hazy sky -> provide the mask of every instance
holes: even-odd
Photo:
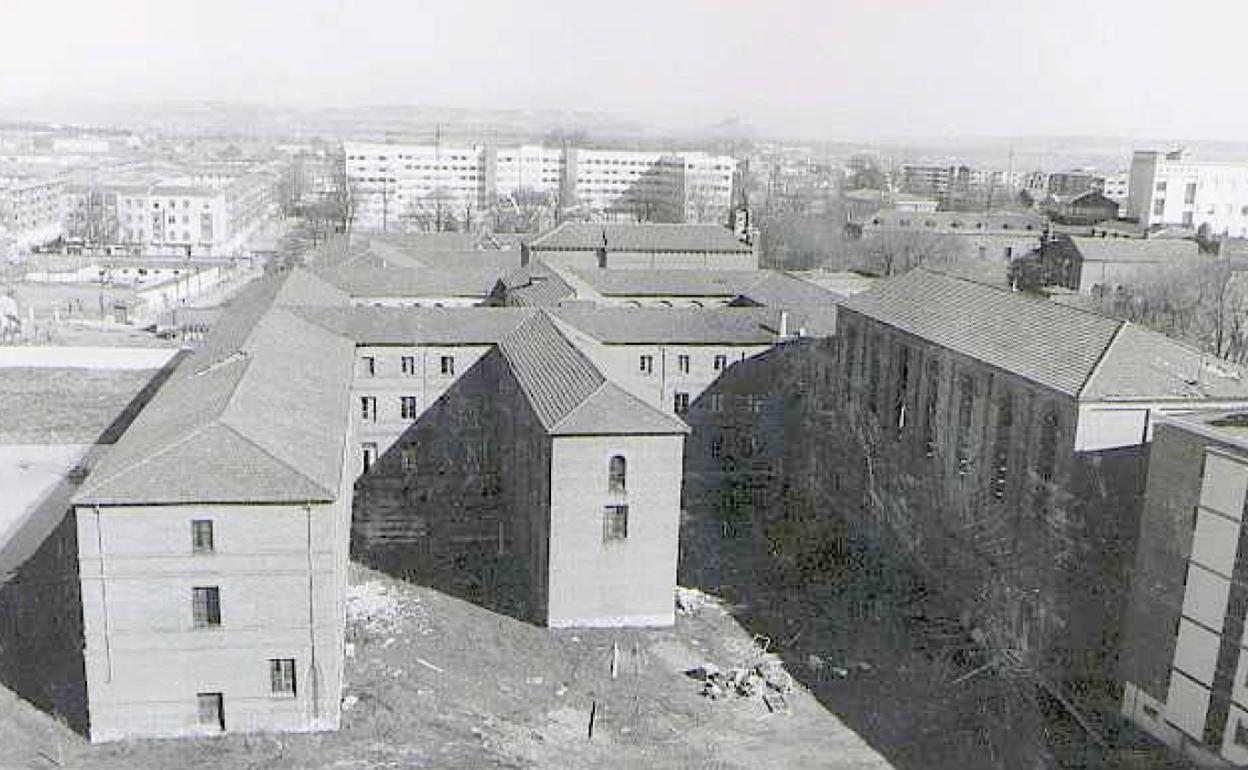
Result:
[[[0,0],[0,105],[46,99],[266,101],[305,106],[377,104],[588,109],[674,128],[696,127],[736,116],[769,130],[827,138],[1076,134],[1248,140],[1248,2],[1192,0],[749,0],[530,0],[521,3],[474,0]]]

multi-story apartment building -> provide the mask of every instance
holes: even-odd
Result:
[[[1193,228],[1207,227],[1211,234],[1248,238],[1248,163],[1209,162],[1190,160],[1181,149],[1174,152],[1136,151],[1132,157],[1127,205],[1129,215],[1145,227],[1157,225],[1177,225]]]
[[[1120,664],[1124,686],[1121,712],[1130,722],[1206,767],[1240,767],[1248,763],[1248,653],[1244,640],[1248,603],[1244,588],[1248,574],[1248,550],[1243,528],[1248,480],[1248,415],[1241,411],[1166,418],[1155,427],[1130,601],[1126,616]]]
[[[72,184],[66,189],[65,232],[70,243],[86,250],[112,254],[212,257],[242,256],[248,238],[271,221],[277,212],[276,190],[278,175],[270,169],[261,168],[242,173],[218,171],[174,173],[162,171],[130,171]]]
[[[725,222],[731,202],[734,159],[697,152],[658,152],[620,151],[526,145],[512,147],[385,144],[349,142],[344,145],[347,180],[354,198],[356,228],[381,231],[469,229],[497,207],[523,207],[538,199],[560,211],[604,220],[684,222]]]
[[[62,234],[62,197],[65,183],[62,174],[38,172],[19,166],[12,167],[0,166],[0,251],[7,240],[10,249],[24,250],[53,241]]]
[[[1056,172],[1048,175],[1047,184],[1047,190],[1050,195],[1073,197],[1093,190],[1100,191],[1104,185],[1104,177],[1085,171],[1071,171],[1067,172]]]
[[[1117,171],[1104,176],[1102,195],[1122,205],[1126,204],[1130,187],[1130,173],[1126,171]]]

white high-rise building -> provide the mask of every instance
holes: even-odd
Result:
[[[1248,163],[1204,162],[1188,160],[1180,150],[1175,152],[1137,151],[1133,155],[1128,196],[1128,213],[1144,226],[1163,225],[1178,225],[1195,228],[1207,225],[1213,235],[1248,237]]]

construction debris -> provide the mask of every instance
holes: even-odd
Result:
[[[696,589],[677,586],[676,591],[676,609],[678,614],[690,616],[697,615],[703,606],[714,602],[713,598]]]
[[[703,682],[702,695],[713,700],[718,700],[731,694],[741,697],[750,698],[762,693],[765,697],[770,694],[785,694],[791,692],[793,688],[792,678],[778,660],[769,660],[751,667],[735,667],[723,670],[708,662],[686,671],[687,676]]]

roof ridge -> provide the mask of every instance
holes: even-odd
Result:
[[[1110,352],[1119,339],[1126,325],[1126,321],[1119,321],[1118,325],[1114,332],[1099,354],[1097,359],[1076,391],[1076,400],[1081,400],[1090,383],[1094,381],[1101,370]]]
[[[934,266],[921,265],[902,275],[908,275],[917,270],[966,283],[978,287],[995,291],[1001,294],[1017,297],[1029,302],[1040,303],[1064,311],[1072,311],[1076,313],[1120,324],[1126,322],[1103,313],[1074,305],[1055,302],[1040,295],[1024,290],[1016,290],[1009,287],[985,283],[963,275],[943,271]],[[886,286],[888,279],[880,282],[879,287]],[[878,287],[873,287],[867,291],[873,291]]]
[[[93,490],[97,489],[150,463],[159,457],[188,442],[218,423],[215,417],[182,436],[167,443],[155,451],[145,455],[137,462],[132,463],[97,481],[94,474],[90,475],[88,483],[73,498],[90,497]],[[114,450],[110,446],[109,451],[102,456],[101,460]]]
[[[304,472],[296,468],[288,462],[274,454],[258,443],[249,435],[241,430],[230,421],[222,418],[216,421],[221,428],[228,430],[243,441],[307,482],[329,495],[331,499],[336,499],[337,495],[334,491],[328,490],[318,481],[311,478]]]

